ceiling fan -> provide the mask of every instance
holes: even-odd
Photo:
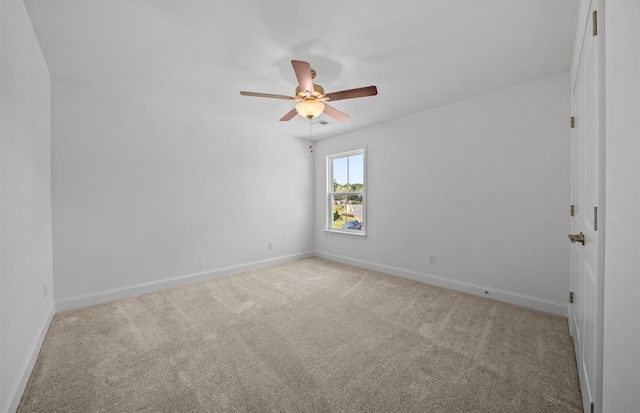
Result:
[[[299,84],[295,91],[295,96],[260,93],[241,91],[240,94],[244,96],[262,97],[297,101],[296,107],[282,117],[279,121],[289,121],[297,114],[310,119],[317,117],[323,112],[330,116],[341,122],[350,119],[348,115],[323,102],[357,98],[377,95],[377,90],[376,86],[371,86],[326,93],[322,86],[313,83],[316,73],[310,66],[308,62],[293,60],[291,62]]]

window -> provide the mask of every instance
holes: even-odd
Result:
[[[359,235],[365,235],[365,205],[366,201],[365,192],[365,149],[361,149],[353,151],[327,156],[328,197],[327,210],[327,231],[349,233]]]

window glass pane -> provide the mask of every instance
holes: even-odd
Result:
[[[348,176],[348,157],[342,157],[340,158],[336,158],[332,160],[333,182],[333,192],[343,192],[347,190]]]
[[[364,207],[362,197],[361,195],[341,196],[337,195],[332,197],[333,223],[333,228],[337,228],[357,230],[362,230],[364,224],[363,219],[363,209]]]
[[[332,192],[348,192],[363,191],[364,175],[364,155],[362,154],[355,155],[332,159],[333,185]]]
[[[364,182],[364,162],[363,164],[364,157],[363,153],[362,154],[354,155],[348,157],[349,174],[349,178],[348,182],[352,187],[351,191],[363,191],[362,187]],[[358,189],[353,188],[354,185],[358,187]]]

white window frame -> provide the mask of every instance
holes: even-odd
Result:
[[[328,155],[326,159],[327,182],[326,191],[326,219],[325,232],[340,233],[361,236],[365,236],[367,225],[366,214],[367,200],[366,196],[367,188],[367,163],[366,146],[358,149],[340,153]],[[346,157],[359,154],[363,154],[363,191],[347,192],[333,192],[333,159]],[[362,219],[363,225],[361,230],[337,228],[333,228],[333,195],[344,196],[361,195],[363,208],[362,213]]]

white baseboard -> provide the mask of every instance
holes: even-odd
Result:
[[[24,368],[21,376],[13,391],[10,404],[9,404],[7,412],[16,412],[31,375],[47,333],[55,312],[55,308],[52,302],[47,316],[43,324],[40,328],[40,333],[36,341],[31,348],[31,355]]]
[[[55,312],[59,312],[84,307],[157,291],[164,289],[261,267],[283,263],[313,256],[317,256],[323,258],[390,274],[467,293],[485,297],[541,311],[568,317],[568,304],[484,286],[448,278],[343,256],[320,251],[300,253],[231,266],[144,283],[67,298],[55,301]]]
[[[66,311],[130,297],[204,280],[261,267],[278,264],[314,256],[313,251],[309,251],[236,265],[168,278],[151,282],[122,287],[58,300],[55,300],[55,308],[56,312]]]
[[[532,309],[546,312],[566,317],[568,316],[568,304],[493,288],[443,277],[395,267],[363,260],[356,259],[316,250],[315,255],[319,257],[381,272],[447,288],[500,301],[509,303]]]

